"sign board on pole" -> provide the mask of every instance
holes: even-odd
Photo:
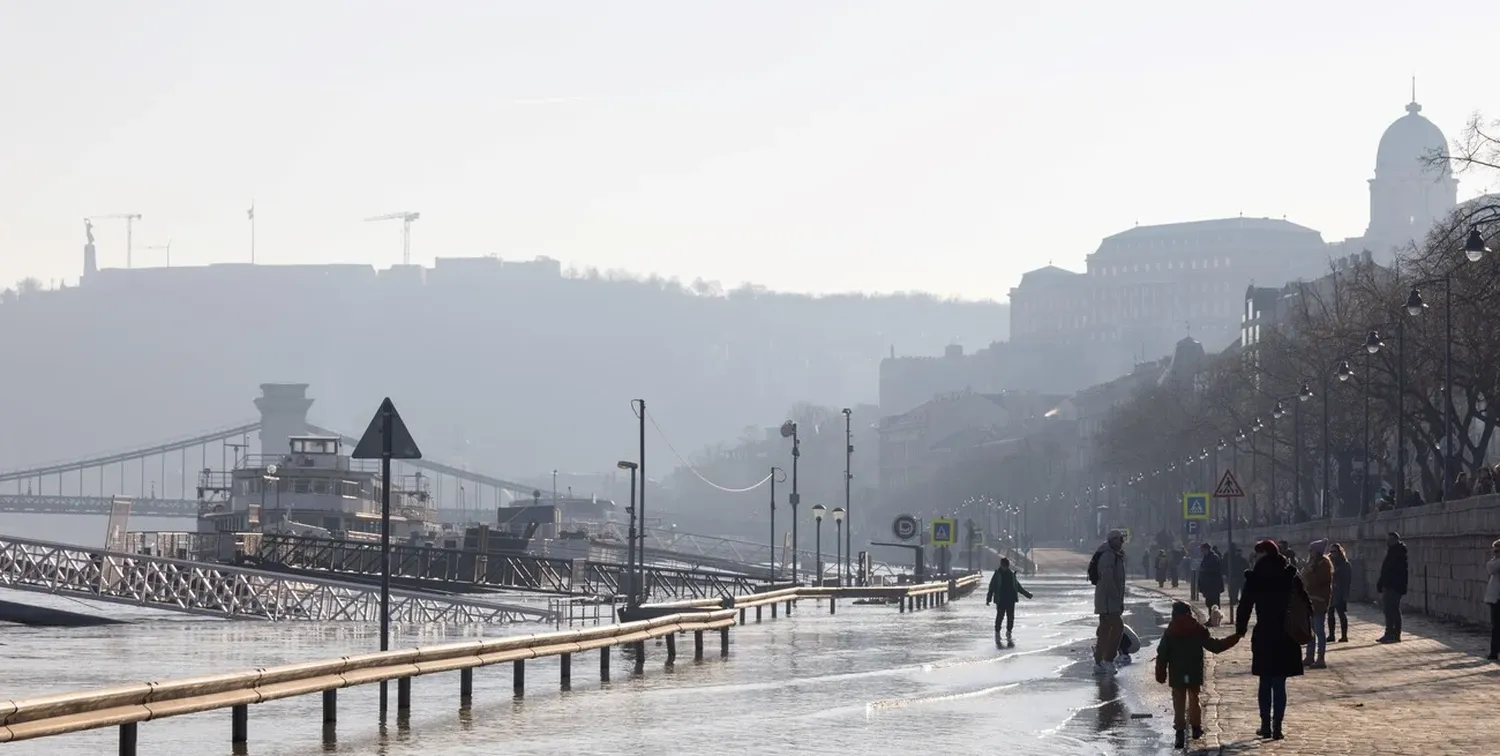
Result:
[[[951,518],[933,518],[931,525],[931,544],[937,546],[950,546],[956,542],[956,521]]]
[[[1201,527],[1201,520],[1192,519],[1185,522],[1187,536],[1191,539],[1195,539],[1200,535]]]
[[[919,526],[917,520],[910,515],[903,514],[896,517],[893,523],[893,533],[898,540],[905,541],[909,541],[917,536],[919,532]]]
[[[1213,494],[1214,498],[1243,498],[1245,494],[1243,489],[1232,470],[1226,469],[1217,486]]]
[[[367,429],[350,455],[353,459],[382,459],[388,453],[390,459],[405,460],[422,459],[422,454],[389,397],[383,401]],[[388,415],[391,431],[390,439],[384,438],[384,426]]]
[[[1209,519],[1209,495],[1205,493],[1184,493],[1183,497],[1184,509],[1184,518],[1188,521]]]

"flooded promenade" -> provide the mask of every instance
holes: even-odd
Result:
[[[460,711],[456,673],[415,678],[411,721],[380,729],[375,685],[341,691],[337,742],[323,744],[319,697],[309,696],[250,707],[248,753],[480,754],[502,749],[513,754],[657,754],[723,750],[747,753],[903,753],[919,751],[1099,754],[1157,753],[1169,741],[1166,692],[1152,682],[1149,664],[1138,663],[1112,678],[1094,678],[1088,656],[1094,632],[1092,589],[1077,570],[1059,569],[1025,581],[1038,598],[1019,605],[1014,648],[996,649],[992,635],[993,613],[978,594],[940,608],[902,615],[890,607],[846,605],[833,617],[807,601],[795,616],[733,629],[731,659],[663,667],[664,648],[650,648],[645,674],[599,683],[591,655],[574,660],[571,691],[559,692],[556,660],[528,664],[527,697],[513,700],[509,664],[477,671],[472,709]],[[333,657],[377,647],[373,625],[209,621],[141,609],[109,607],[107,611],[137,619],[135,624],[72,630],[0,627],[9,669],[0,696],[7,698]],[[143,723],[139,733],[142,754],[229,753],[229,712],[219,711]],[[117,733],[110,729],[6,745],[6,753],[67,756],[113,752]],[[530,625],[487,629],[399,628],[392,647],[429,644],[466,637],[538,630]],[[1165,604],[1143,592],[1132,604],[1129,621],[1148,642],[1156,638]],[[0,590],[0,595],[81,610],[84,602]],[[38,537],[61,537],[56,531],[22,533]]]

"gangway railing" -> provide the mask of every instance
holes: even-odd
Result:
[[[377,587],[326,579],[292,576],[234,566],[125,553],[29,539],[0,537],[0,586],[19,590],[232,619],[335,621],[378,621],[381,596]],[[394,622],[469,624],[505,623],[553,619],[550,608],[434,595],[413,591],[391,591],[391,617]]]

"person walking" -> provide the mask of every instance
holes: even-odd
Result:
[[[1155,577],[1159,587],[1164,587],[1167,580],[1168,564],[1168,557],[1165,549],[1158,549],[1154,565],[1155,573]]]
[[[1485,601],[1490,607],[1491,635],[1488,660],[1500,660],[1500,539],[1492,543],[1491,557],[1486,564],[1488,579],[1484,596]]]
[[[1185,748],[1187,744],[1187,728],[1191,726],[1191,739],[1197,740],[1203,737],[1199,692],[1204,680],[1204,651],[1218,654],[1235,646],[1241,636],[1237,632],[1221,640],[1213,638],[1209,632],[1193,615],[1191,605],[1178,601],[1172,605],[1172,618],[1157,646],[1158,650],[1155,673],[1157,682],[1171,686],[1176,748]]]
[[[1334,577],[1333,562],[1324,554],[1328,543],[1325,539],[1310,543],[1307,563],[1300,574],[1311,605],[1311,618],[1314,635],[1313,642],[1307,644],[1303,662],[1306,667],[1320,669],[1326,668],[1325,657],[1327,643],[1327,631],[1325,625],[1325,617],[1332,600]]]
[[[1114,672],[1114,662],[1123,629],[1123,615],[1126,586],[1126,559],[1123,549],[1123,534],[1118,530],[1110,530],[1106,541],[1096,550],[1089,567],[1089,577],[1095,588],[1095,611],[1099,618],[1096,636],[1095,655],[1095,674],[1108,674]]]
[[[1209,544],[1205,543],[1200,546],[1200,562],[1198,570],[1197,583],[1198,590],[1203,597],[1206,608],[1210,609],[1216,606],[1220,606],[1221,599],[1224,589],[1224,568],[1222,560]]]
[[[1002,622],[1004,626],[1004,639],[1011,642],[1016,607],[1019,595],[1030,599],[1034,596],[1021,585],[1016,574],[1012,568],[1008,558],[1001,558],[999,568],[995,571],[989,584],[986,600],[986,607],[993,602],[996,608],[995,629],[995,638],[998,646],[1001,642]]]
[[[1337,642],[1348,642],[1348,622],[1347,607],[1352,585],[1352,567],[1341,544],[1334,543],[1330,548],[1329,553],[1334,573],[1332,597],[1327,618],[1327,637],[1331,639],[1335,637],[1335,620],[1339,622],[1338,629]]]
[[[1258,700],[1261,724],[1256,734],[1263,738],[1283,739],[1283,721],[1287,704],[1286,682],[1288,678],[1304,675],[1300,644],[1288,633],[1287,620],[1293,602],[1301,602],[1301,609],[1310,614],[1311,608],[1300,578],[1295,569],[1283,555],[1275,542],[1263,539],[1254,546],[1252,567],[1245,572],[1240,601],[1236,615],[1236,633],[1242,636],[1247,633],[1252,613],[1257,621],[1251,637],[1252,674],[1259,678]]]
[[[1381,595],[1386,627],[1385,632],[1376,642],[1381,643],[1400,643],[1402,627],[1401,605],[1402,599],[1408,589],[1409,574],[1408,551],[1398,532],[1390,531],[1387,538],[1387,550],[1378,577],[1376,589]]]

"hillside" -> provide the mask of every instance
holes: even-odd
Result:
[[[799,400],[835,406],[876,400],[879,360],[890,353],[934,354],[953,341],[977,345],[1006,337],[1008,310],[995,302],[949,302],[922,295],[809,297],[747,288],[721,293],[716,286],[591,273],[564,275],[554,262],[514,263],[485,258],[439,261],[433,269],[374,270],[360,266],[224,266],[100,271],[75,288],[10,295],[0,302],[0,348],[6,356],[0,376],[0,414],[7,430],[0,444],[0,467],[5,469],[184,435],[253,416],[258,383],[274,381],[310,382],[314,421],[358,434],[383,395],[392,395],[428,456],[508,475],[528,475],[555,468],[580,472],[606,469],[634,447],[632,397],[644,397],[674,446],[684,452],[737,436],[744,427],[772,424]]]

